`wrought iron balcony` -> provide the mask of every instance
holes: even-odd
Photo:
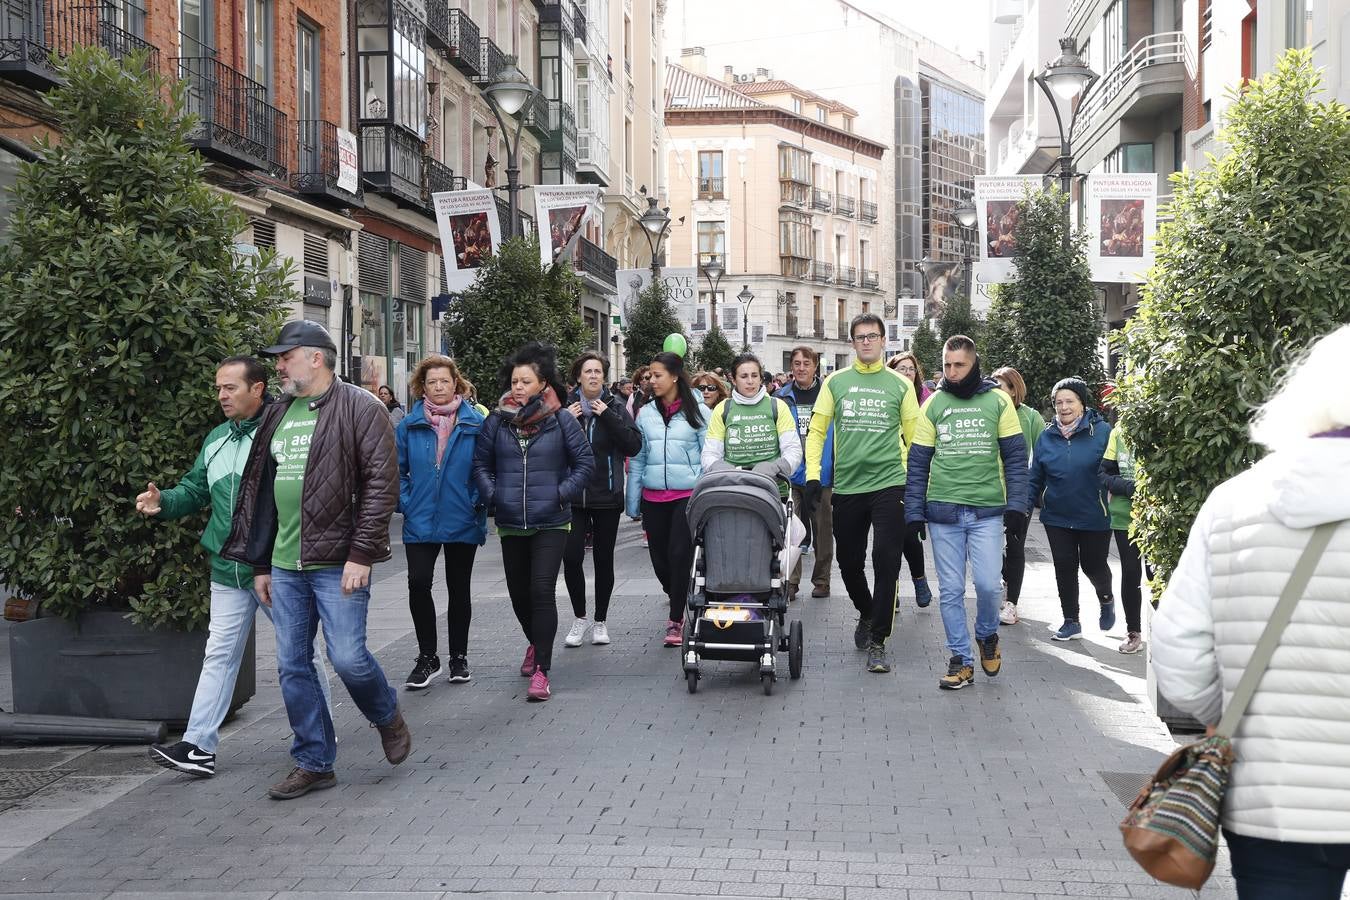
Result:
[[[475,78],[480,75],[481,58],[480,29],[464,9],[450,9],[449,14],[449,43],[446,55],[448,60],[465,75]]]
[[[556,108],[548,102],[540,98],[531,103],[525,111],[524,127],[532,133],[542,141],[547,140],[551,132],[557,129],[555,116]]]
[[[425,209],[434,217],[435,213],[433,194],[455,190],[456,178],[452,169],[430,156],[425,156],[423,160],[423,196]]]
[[[698,181],[698,199],[724,199],[724,178],[719,176],[717,177],[700,177]]]
[[[864,288],[874,290],[878,290],[880,286],[879,275],[877,271],[864,269],[861,273],[861,283]]]
[[[212,57],[179,57],[175,60],[181,78],[186,82],[185,111],[197,118],[188,141],[207,155],[237,167],[268,170],[277,175],[284,175],[289,138],[288,118],[280,110],[268,103],[265,87],[229,66]]]
[[[571,0],[544,0],[540,16],[541,29],[550,26],[557,27],[562,33],[563,38],[570,43],[576,38],[575,27],[575,3]]]
[[[825,321],[822,319],[813,319],[813,336],[818,339],[825,339]]]
[[[811,206],[813,210],[819,210],[827,212],[831,211],[832,207],[832,196],[829,191],[818,189],[813,189],[812,193]]]
[[[553,150],[561,150],[575,161],[576,153],[577,130],[575,116],[571,105],[561,100],[548,100],[549,129],[541,140],[541,149],[546,151]]]
[[[603,286],[611,290],[617,287],[616,277],[617,261],[599,246],[583,236],[579,240],[575,251],[574,267],[577,271],[596,280]]]
[[[860,220],[870,222],[876,222],[878,217],[878,212],[877,203],[865,200],[860,202],[859,216]]]
[[[147,52],[146,66],[157,71],[160,63],[159,49],[123,26],[142,27],[145,20],[145,11],[131,2],[115,5],[107,2],[63,3],[58,6],[47,0],[9,0],[0,6],[0,76],[38,90],[44,90],[61,83],[52,54],[59,60],[77,46],[98,46],[117,59],[125,59],[139,51]]]
[[[576,40],[584,44],[586,43],[588,35],[586,13],[584,4],[573,2],[573,32]]]
[[[857,276],[857,271],[855,267],[842,265],[835,268],[835,280],[837,284],[852,285],[856,282]]]
[[[830,283],[833,279],[833,264],[813,259],[811,276],[814,281],[825,283]]]
[[[509,201],[498,194],[495,199],[503,241],[512,237],[512,232],[509,226]],[[518,209],[517,214],[518,231],[520,235],[527,236],[534,233],[534,221],[533,217]]]
[[[44,3],[29,0],[19,2],[5,2],[0,9],[0,76],[38,90],[44,90],[63,82],[56,71],[51,55],[52,48],[48,31]]]
[[[426,12],[426,36],[428,45],[436,48],[443,53],[450,49],[450,36],[449,7],[446,0],[426,0],[425,8]]]
[[[337,124],[323,120],[300,120],[297,124],[297,169],[290,179],[291,184],[299,193],[318,196],[344,207],[364,207],[364,198],[358,171],[355,191],[349,191],[339,186],[341,167]],[[356,166],[358,161],[353,159],[351,165]]]
[[[361,129],[361,156],[362,178],[371,191],[388,197],[400,205],[413,208],[424,208],[422,193],[424,156],[421,142],[413,135],[401,128],[387,125],[366,125]]]
[[[835,210],[836,214],[850,217],[854,216],[855,210],[855,203],[854,198],[848,196],[836,194],[835,199]]]
[[[477,85],[488,85],[506,65],[506,56],[500,48],[490,38],[480,37],[479,44],[479,64],[477,74],[470,79]]]
[[[58,55],[64,55],[76,46],[96,46],[106,50],[111,57],[121,60],[141,51],[147,52],[146,67],[157,72],[160,62],[159,49],[122,26],[138,15],[143,24],[145,13],[131,4],[121,7],[104,1],[65,6],[48,10],[51,26],[51,37],[53,48]]]

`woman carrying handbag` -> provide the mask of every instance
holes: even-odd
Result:
[[[1350,515],[1350,402],[1343,391],[1327,389],[1338,382],[1350,348],[1350,326],[1344,326],[1318,342],[1253,420],[1252,438],[1274,452],[1214,490],[1201,508],[1152,624],[1152,661],[1160,693],[1218,733],[1177,753],[1161,771],[1150,794],[1142,794],[1122,826],[1128,847],[1153,875],[1193,889],[1204,882],[1214,861],[1207,831],[1221,822],[1240,900],[1338,900],[1350,867],[1350,527],[1340,526]]]

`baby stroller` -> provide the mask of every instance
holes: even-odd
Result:
[[[688,505],[687,516],[694,543],[694,559],[680,655],[690,694],[696,692],[703,660],[737,660],[756,664],[765,693],[771,695],[777,676],[776,651],[787,651],[791,679],[802,676],[803,630],[799,619],[786,626],[788,599],[786,586],[790,511],[784,507],[774,475],[784,475],[782,460],[762,464],[747,472],[721,463],[708,468],[698,482]]]

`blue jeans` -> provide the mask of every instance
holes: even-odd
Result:
[[[216,752],[219,742],[219,728],[227,714],[256,610],[261,608],[271,621],[272,614],[269,608],[260,604],[254,591],[246,588],[232,588],[212,582],[209,630],[201,672],[183,739],[208,753]],[[316,655],[315,659],[325,706],[331,706],[327,671],[322,655]]]
[[[998,611],[1001,594],[1001,573],[1004,544],[1002,515],[978,518],[972,507],[959,507],[956,523],[948,524],[929,521],[928,526],[939,584],[940,609],[950,655],[961,657],[967,665],[973,665],[974,661],[965,605],[966,569],[969,562],[977,600],[975,635],[978,640],[995,635],[998,629]]]
[[[1339,900],[1350,866],[1350,844],[1324,844],[1283,842],[1237,835],[1224,828],[1223,834],[1230,850],[1231,866],[1239,900]]]
[[[335,730],[329,709],[324,702],[314,662],[313,643],[321,621],[330,664],[367,720],[378,726],[390,724],[398,712],[396,693],[366,645],[366,626],[369,588],[363,588],[344,595],[341,588],[342,566],[299,572],[273,567],[271,591],[280,684],[294,738],[291,753],[298,766],[313,772],[331,772],[336,756]]]

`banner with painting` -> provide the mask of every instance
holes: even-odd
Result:
[[[974,202],[976,209],[980,240],[979,260],[975,267],[976,282],[980,284],[996,284],[1011,280],[1015,260],[1019,253],[1015,235],[1019,215],[1018,208],[1028,190],[1039,191],[1044,181],[1040,175],[1019,175],[1015,176],[976,176]]]
[[[1156,230],[1158,175],[1154,173],[1089,174],[1086,189],[1086,227],[1089,233],[1089,262],[1094,282],[1142,283],[1145,274],[1153,265],[1153,243]]]
[[[706,303],[707,297],[699,298],[700,291],[698,270],[693,267],[661,267],[660,272],[662,281],[668,290],[671,302],[678,317],[689,333],[694,329],[700,299]],[[619,269],[616,276],[618,304],[621,326],[626,328],[629,312],[637,301],[638,295],[651,284],[651,268]]]
[[[536,213],[536,221],[540,236],[541,264],[547,267],[570,255],[588,219],[593,215],[602,215],[600,188],[596,185],[535,185],[533,189]]]
[[[476,276],[478,269],[486,258],[497,252],[502,242],[501,225],[498,215],[494,193],[491,189],[472,189],[462,191],[440,192],[432,194],[446,273],[447,286],[451,292],[464,289]]]

